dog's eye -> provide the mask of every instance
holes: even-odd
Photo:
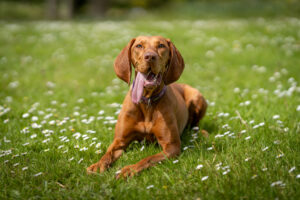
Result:
[[[159,43],[158,48],[165,48],[165,45],[164,44],[160,44]]]
[[[136,45],[137,48],[141,48],[144,47],[140,44]]]

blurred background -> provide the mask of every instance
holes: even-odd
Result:
[[[157,18],[164,19],[172,19],[176,18],[185,19],[198,18],[231,17],[281,17],[285,16],[290,17],[298,17],[300,14],[300,0],[0,0],[0,20],[7,20],[69,20],[73,19],[82,20],[100,19],[104,20],[107,19],[118,20],[129,19],[131,20],[147,18],[153,19]]]

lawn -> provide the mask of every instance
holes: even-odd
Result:
[[[254,18],[248,19],[220,19],[161,21],[45,22],[0,22],[0,189],[0,199],[300,199],[300,193],[300,43],[300,18]],[[114,174],[124,166],[135,163],[145,157],[162,151],[158,144],[132,143],[124,154],[106,173],[90,176],[86,174],[86,167],[99,160],[113,139],[115,122],[124,97],[129,88],[125,83],[117,79],[113,69],[113,60],[130,39],[139,35],[161,35],[171,39],[181,53],[186,63],[185,71],[178,82],[187,83],[199,89],[210,103],[206,116],[199,124],[199,129],[186,130],[182,137],[182,154],[176,159],[168,160],[144,171],[137,176],[127,180],[116,180]],[[209,137],[203,137],[199,130],[209,131]]]

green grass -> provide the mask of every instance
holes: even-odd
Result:
[[[300,110],[300,90],[298,82],[300,81],[300,20],[295,18],[267,19],[262,18],[232,19],[164,21],[82,22],[32,22],[0,23],[0,150],[0,199],[199,199],[299,199],[300,173]],[[145,157],[162,151],[157,144],[132,143],[126,153],[105,173],[92,176],[86,175],[86,167],[99,160],[113,139],[114,127],[106,117],[111,116],[115,118],[128,88],[126,84],[117,79],[113,71],[113,62],[116,56],[132,37],[143,35],[161,35],[171,39],[183,55],[186,65],[185,71],[178,82],[187,83],[199,89],[210,103],[206,116],[198,126],[210,132],[208,139],[196,131],[186,130],[182,137],[182,148],[187,147],[178,158],[178,163],[168,160],[151,168],[128,180],[115,180],[115,173],[124,166],[135,163]],[[78,132],[89,137],[86,141],[81,136],[78,140],[72,135]],[[33,123],[39,124],[42,128],[32,129]],[[238,112],[246,123],[242,123],[237,116]],[[282,184],[271,186],[275,181],[282,181]],[[104,109],[103,119],[97,113]],[[32,120],[33,115],[38,117],[37,122]],[[30,114],[28,118],[21,117],[26,113]],[[280,115],[278,119],[273,119],[274,115]],[[97,133],[86,133],[92,129]],[[207,180],[201,181],[204,176],[208,176]],[[203,168],[195,170],[202,163]],[[96,150],[101,150],[101,154],[96,154]],[[101,147],[95,146],[101,142]],[[144,144],[144,150],[140,151]]]

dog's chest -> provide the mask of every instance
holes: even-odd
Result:
[[[154,125],[154,121],[152,117],[150,116],[145,116],[145,118],[138,123],[139,131],[143,133],[149,135],[147,134],[152,134],[152,130]]]
[[[153,123],[149,121],[148,122],[144,122],[143,125],[144,129],[144,133],[150,134],[153,127]]]

